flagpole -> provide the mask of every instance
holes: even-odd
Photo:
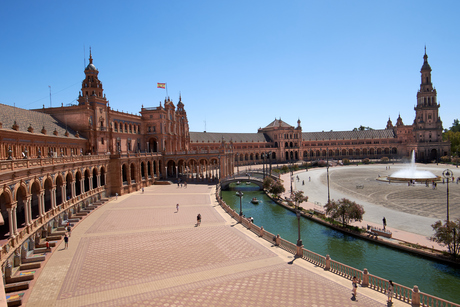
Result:
[[[166,98],[170,97],[169,96],[168,94],[167,83],[165,83],[166,95],[167,97]]]

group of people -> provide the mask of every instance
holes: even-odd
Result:
[[[394,285],[391,279],[388,281],[387,294],[387,298],[388,296],[387,302],[390,303],[392,302],[392,299],[394,295]],[[356,300],[357,295],[357,291],[358,285],[361,281],[356,278],[358,277],[354,276],[353,275],[352,282],[352,299],[355,300]]]
[[[183,181],[179,178],[177,181],[177,187],[181,187],[182,189],[183,185],[186,189],[187,187],[187,182],[185,181]]]

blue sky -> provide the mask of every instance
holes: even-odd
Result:
[[[405,124],[412,124],[425,44],[432,69],[432,81],[438,92],[438,100],[441,104],[440,113],[444,128],[449,128],[455,118],[460,118],[459,96],[457,90],[459,83],[460,51],[460,1],[255,1],[2,1],[0,8],[0,103],[31,109],[50,105],[49,86],[52,90],[52,106],[75,103],[84,77],[84,60],[88,64],[89,46],[111,108],[138,114],[141,108],[157,106],[165,99],[166,91],[155,87],[157,82],[166,82],[170,98],[176,103],[181,92],[191,131],[204,131],[215,132],[255,132],[277,118],[295,126],[299,117],[304,131],[350,130],[361,125],[383,130],[390,116],[394,124],[399,113]]]

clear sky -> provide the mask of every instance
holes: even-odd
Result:
[[[138,114],[141,108],[158,106],[167,92],[156,87],[157,82],[166,82],[170,98],[176,105],[181,92],[191,131],[203,131],[214,132],[254,132],[278,118],[296,127],[299,118],[304,132],[350,130],[361,125],[383,130],[389,117],[395,123],[399,113],[405,124],[412,124],[415,114],[416,94],[420,85],[420,70],[426,45],[432,72],[432,81],[438,92],[438,100],[441,104],[440,113],[444,128],[449,128],[455,118],[460,118],[459,89],[460,79],[460,1],[273,1],[269,0],[222,1],[0,1],[0,103],[31,109],[50,106],[49,85],[52,91],[52,107],[75,103],[84,77],[84,63],[88,64],[89,46],[111,108]]]

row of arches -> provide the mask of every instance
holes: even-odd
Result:
[[[140,124],[124,123],[115,121],[113,122],[114,132],[140,134]]]
[[[9,186],[5,186],[0,189],[0,209],[4,221],[4,225],[0,226],[0,240],[15,236],[21,228],[28,226],[35,220],[43,216],[47,212],[55,208],[64,202],[91,190],[97,188],[106,184],[106,168],[103,166],[69,171],[23,181]]]

